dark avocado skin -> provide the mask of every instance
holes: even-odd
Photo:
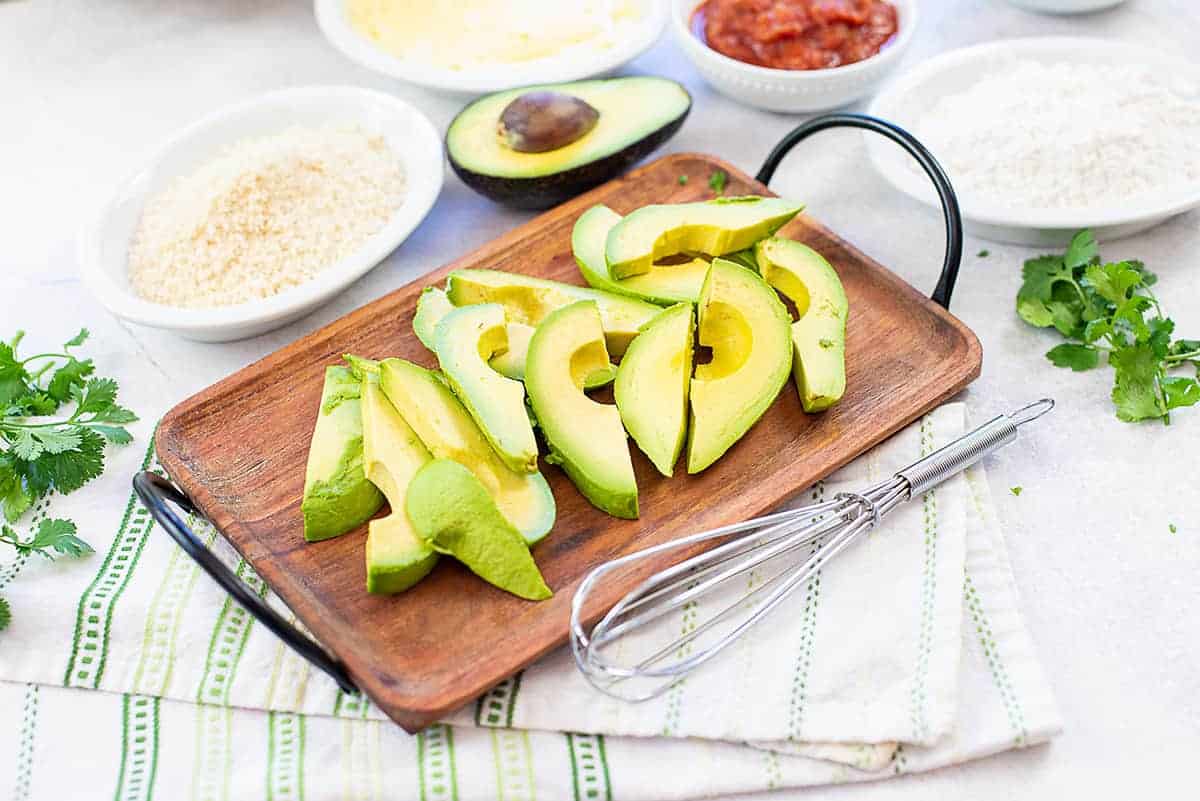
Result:
[[[466,169],[457,162],[447,140],[446,147],[450,164],[456,175],[468,186],[485,197],[502,204],[523,210],[543,210],[555,206],[624,172],[666,142],[678,131],[690,112],[690,103],[679,117],[622,149],[598,160],[557,173],[531,178],[512,178],[491,176]]]

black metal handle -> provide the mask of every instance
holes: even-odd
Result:
[[[356,693],[357,689],[349,677],[344,667],[315,642],[273,610],[243,582],[211,551],[207,548],[169,504],[174,504],[192,515],[202,516],[188,497],[165,478],[153,472],[145,471],[136,475],[132,481],[135,493],[153,518],[198,565],[257,620],[313,665],[328,675],[347,693]]]
[[[830,128],[849,127],[876,132],[897,143],[918,162],[933,183],[940,199],[946,230],[946,248],[942,272],[930,299],[948,309],[961,264],[963,239],[963,224],[956,195],[947,175],[929,150],[909,132],[888,121],[867,115],[846,113],[836,113],[817,117],[795,128],[780,141],[767,157],[755,179],[765,185],[769,183],[781,161],[795,145],[814,134]]]

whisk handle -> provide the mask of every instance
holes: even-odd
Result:
[[[1030,404],[1008,415],[1000,415],[895,474],[909,483],[909,497],[922,494],[940,483],[977,463],[1000,448],[1016,440],[1019,426],[1044,414],[1054,407],[1054,400],[1046,398]]]

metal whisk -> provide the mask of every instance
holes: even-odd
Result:
[[[772,611],[825,565],[902,503],[920,495],[1016,439],[1018,427],[1047,413],[1055,405],[1052,399],[1041,399],[1006,415],[999,416],[862,492],[840,493],[830,500],[729,525],[651,547],[604,563],[588,573],[573,598],[570,638],[576,664],[592,685],[605,694],[629,701],[641,701],[656,697],[693,670],[705,664]],[[652,575],[625,596],[587,632],[581,621],[588,597],[609,573],[635,567],[638,562],[714,539],[728,541]],[[724,593],[730,601],[721,611],[704,621],[692,620],[678,637],[661,646],[642,629],[674,610],[694,610],[697,599]],[[750,573],[750,590],[729,585],[731,579]],[[776,567],[764,578],[759,568]]]

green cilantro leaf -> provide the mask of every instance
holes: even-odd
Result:
[[[977,258],[986,258],[990,255],[990,251],[987,249],[981,249],[977,254]]]
[[[1050,313],[1052,326],[1066,337],[1077,337],[1084,331],[1086,324],[1082,316],[1083,310],[1082,304],[1075,302],[1070,302],[1058,300],[1052,300],[1045,304]]]
[[[78,333],[64,344],[64,350],[69,350],[72,348],[82,345],[90,336],[90,331],[86,328],[81,328]]]
[[[77,400],[80,413],[100,413],[106,411],[114,404],[118,389],[117,383],[111,379],[89,379]]]
[[[1092,232],[1085,228],[1074,235],[1062,259],[1068,269],[1075,270],[1090,264],[1098,258],[1098,245]]]
[[[1134,345],[1111,352],[1109,360],[1116,372],[1112,398],[1119,419],[1126,421],[1135,421],[1144,419],[1162,417],[1166,411],[1159,399],[1156,382],[1158,371],[1158,362],[1148,345]]]
[[[1171,336],[1176,325],[1173,320],[1156,317],[1147,322],[1145,339],[1152,349],[1159,360],[1163,360],[1169,355],[1171,348]]]
[[[1020,496],[1023,490],[1023,487],[1018,485],[1010,488],[1011,494],[1015,496]]]
[[[21,477],[12,466],[0,462],[0,508],[3,508],[4,517],[9,523],[14,522],[33,506],[34,499],[26,487]]]
[[[10,625],[12,617],[11,612],[11,608],[6,599],[0,596],[0,631],[2,631]]]
[[[113,425],[92,425],[91,430],[95,431],[102,435],[109,443],[116,445],[121,445],[128,444],[133,441],[133,436],[128,430],[122,427]]]
[[[52,558],[51,552],[76,557],[87,555],[93,553],[91,546],[77,536],[77,530],[73,521],[62,519],[42,519],[32,539],[18,547]]]
[[[1097,318],[1087,323],[1082,336],[1085,342],[1091,343],[1113,334],[1113,328],[1112,321],[1107,318]]]
[[[689,180],[689,176],[685,174],[678,175],[678,184],[682,186],[687,184]]]
[[[1170,355],[1177,357],[1185,354],[1192,353],[1200,358],[1200,340],[1180,339],[1174,342],[1170,350]]]
[[[718,196],[723,195],[728,181],[728,175],[724,170],[717,169],[710,174],[708,185],[711,190]]]
[[[1170,409],[1196,405],[1200,400],[1200,383],[1196,379],[1180,376],[1165,376],[1160,381],[1163,390],[1166,409]]]
[[[0,405],[6,406],[13,403],[17,399],[28,393],[24,367],[16,358],[14,348],[7,343],[0,343]]]
[[[1017,312],[1027,323],[1039,327],[1048,327],[1054,324],[1054,311],[1047,305],[1054,299],[1053,291],[1056,284],[1063,281],[1074,282],[1073,272],[1066,268],[1061,257],[1046,256],[1026,261],[1023,271],[1024,282],[1017,295]]]
[[[1088,345],[1072,344],[1060,344],[1046,353],[1046,357],[1054,364],[1059,367],[1067,367],[1076,372],[1080,372],[1092,369],[1099,365],[1099,351],[1094,347]]]
[[[74,359],[70,359],[53,373],[47,389],[47,394],[56,401],[63,402],[70,398],[74,389],[84,384],[86,378],[94,372],[94,366],[90,359],[81,361]]]
[[[1099,295],[1115,305],[1123,304],[1129,296],[1129,290],[1142,284],[1142,277],[1139,271],[1122,262],[1101,265],[1091,264],[1085,268],[1084,277],[1089,285],[1093,287]]]
[[[31,430],[23,429],[16,433],[16,437],[11,446],[12,452],[19,458],[26,461],[32,461],[38,458],[43,452],[41,445],[35,438]]]
[[[45,453],[35,462],[45,473],[55,488],[64,494],[73,492],[101,474],[104,468],[104,438],[90,429],[85,429],[80,432],[80,447],[75,450],[57,454]]]

